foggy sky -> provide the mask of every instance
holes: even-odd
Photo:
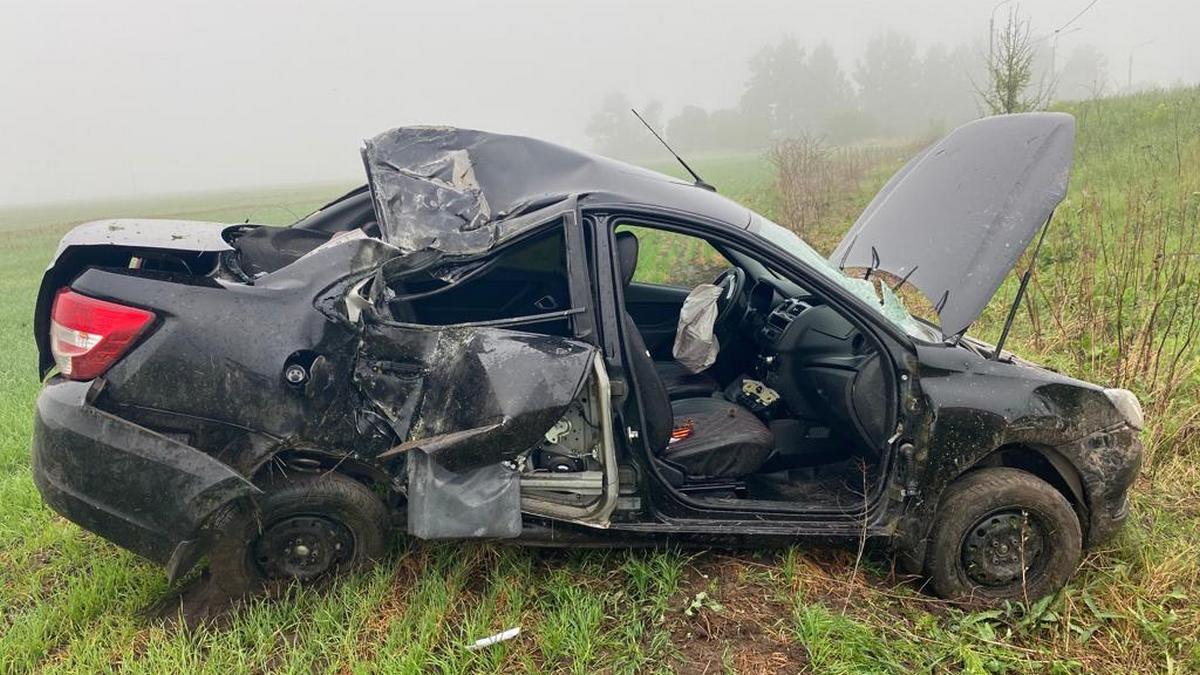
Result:
[[[686,103],[712,108],[734,105],[742,91],[749,57],[765,44],[792,33],[803,46],[829,40],[849,72],[868,37],[891,29],[909,34],[922,46],[986,41],[988,17],[997,0],[740,2],[642,0],[465,2],[461,1],[328,3],[125,0],[74,2],[0,0],[0,205],[360,178],[360,140],[390,127],[411,124],[445,124],[527,134],[586,148],[585,120],[606,92],[620,90],[639,106],[651,98],[661,101],[668,118]],[[1059,60],[1079,43],[1094,43],[1107,57],[1109,74],[1123,86],[1131,47],[1152,40],[1135,50],[1134,81],[1166,84],[1200,82],[1200,4],[1192,0],[1101,0],[1075,24],[1083,29],[1059,38]],[[1064,24],[1090,0],[1024,0],[1019,4],[1039,35]]]

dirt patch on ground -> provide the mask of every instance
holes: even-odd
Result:
[[[168,628],[175,628],[193,631],[203,626],[217,631],[229,628],[237,618],[238,610],[248,601],[255,600],[278,601],[287,596],[291,581],[269,581],[258,591],[242,597],[231,596],[220,588],[211,578],[209,570],[205,570],[184,580],[141,611],[141,615],[150,622],[157,622]],[[332,577],[310,581],[308,587],[319,590],[337,580]]]
[[[746,672],[761,673],[796,673],[810,668],[807,650],[796,630],[796,603],[821,603],[834,610],[857,616],[859,604],[897,596],[926,605],[934,613],[942,609],[940,601],[906,591],[896,574],[881,573],[878,556],[873,559],[872,569],[855,569],[856,552],[843,547],[795,554],[784,551],[700,551],[680,562],[680,582],[660,620],[670,636],[670,653],[677,655],[670,666],[682,673]],[[142,612],[145,617],[168,628],[191,631],[201,627],[221,631],[234,623],[244,602],[222,593],[205,572],[194,575]],[[358,652],[369,660],[386,640],[394,622],[403,620],[409,610],[410,592],[435,565],[436,548],[418,545],[397,550],[381,564],[389,568],[391,578],[386,591],[362,627]],[[498,546],[466,546],[449,579],[456,589],[438,622],[448,631],[460,623],[471,607],[486,597],[503,563]],[[566,568],[573,583],[602,596],[622,595],[622,555],[587,557],[576,552],[547,550],[532,557],[530,579],[549,579]],[[537,634],[539,607],[524,607],[519,623],[527,630],[510,645],[512,668],[542,665]],[[511,599],[503,593],[493,599],[500,615],[506,614]],[[286,586],[266,589],[268,599],[286,594]],[[618,612],[623,600],[606,609]]]
[[[772,586],[764,575],[754,574],[759,564],[725,556],[703,555],[689,566],[676,603],[684,610],[674,615],[668,624],[674,646],[683,657],[678,670],[682,673],[705,673],[722,672],[727,668],[746,673],[794,673],[802,670],[807,662],[807,654],[803,646],[788,635],[787,617],[792,613],[779,589]]]

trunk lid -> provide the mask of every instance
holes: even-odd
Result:
[[[83,223],[70,230],[61,240],[44,273],[35,308],[34,333],[39,352],[39,373],[43,378],[55,363],[50,348],[50,311],[56,293],[84,269],[94,265],[119,265],[133,254],[174,254],[195,261],[233,249],[224,237],[224,232],[233,226],[228,224],[198,221],[143,219],[109,219]]]

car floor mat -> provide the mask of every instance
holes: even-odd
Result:
[[[851,459],[831,464],[748,476],[744,480],[750,499],[754,500],[799,503],[842,508],[850,508],[862,505],[865,485],[868,490],[878,477],[878,465],[871,463],[865,463],[858,459]]]

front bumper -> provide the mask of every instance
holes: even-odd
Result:
[[[87,402],[92,382],[73,382],[56,376],[48,381],[37,399],[32,447],[33,478],[45,502],[62,516],[120,546],[165,566],[173,579],[190,569],[202,552],[198,546],[201,526],[220,507],[241,498],[262,492],[234,470],[197,449],[99,409]]]
[[[1129,514],[1129,493],[1139,473],[1143,456],[1143,447],[1137,431],[1123,424],[1093,434],[1070,446],[1060,447],[1060,451],[1070,455],[1079,471],[1088,503],[1087,546],[1093,547],[1109,541],[1121,527]]]

